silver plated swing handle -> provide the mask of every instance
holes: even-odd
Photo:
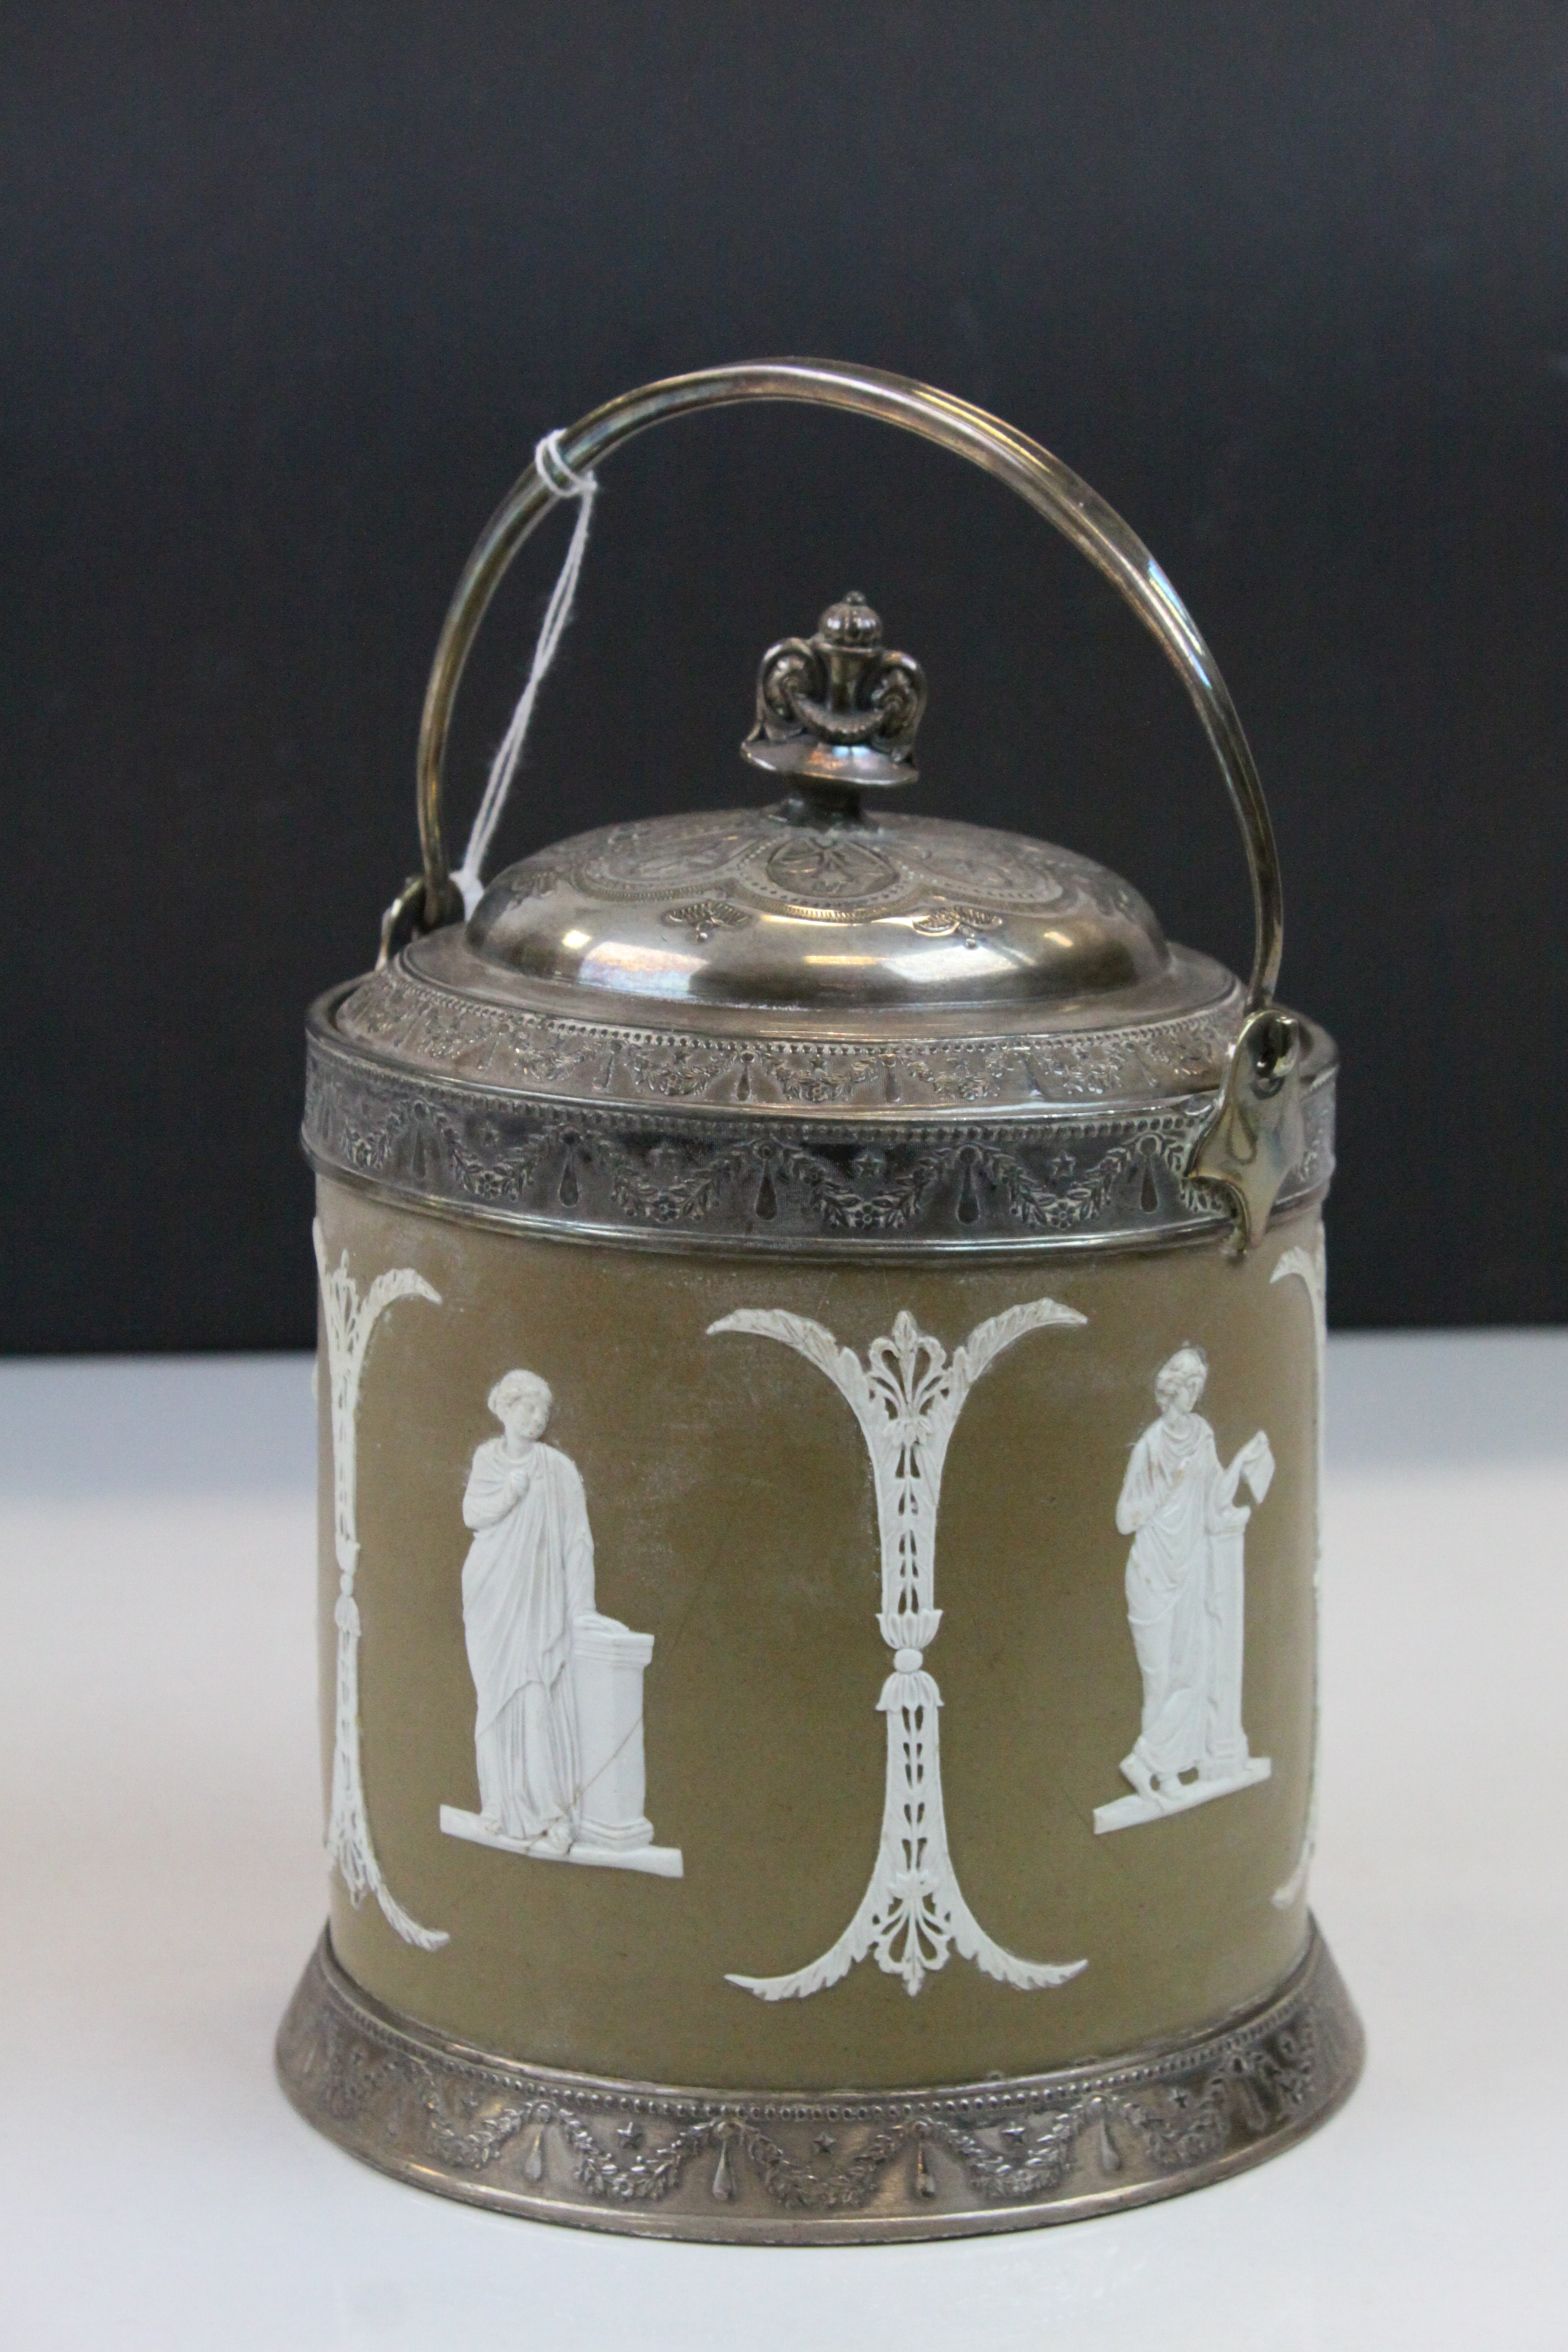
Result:
[[[1253,1009],[1268,1003],[1277,981],[1283,938],[1282,886],[1271,818],[1240,721],[1212,655],[1187,608],[1147,548],[1121,518],[1063,462],[1021,432],[965,401],[897,374],[831,362],[785,359],[727,365],[657,382],[614,398],[559,435],[557,446],[567,466],[578,475],[597,469],[621,446],[648,428],[679,416],[749,400],[800,402],[847,410],[909,430],[981,466],[1047,519],[1112,582],[1156,639],[1182,680],[1210,744],[1242,830],[1249,867],[1256,930],[1248,1000]],[[459,914],[443,825],[444,772],[450,717],[468,655],[492,599],[511,562],[556,499],[531,462],[492,515],[463,570],[441,630],[425,699],[418,754],[418,808],[423,859],[421,927],[430,928]]]
[[[1265,1230],[1299,1118],[1301,1024],[1272,1006],[1283,946],[1283,894],[1275,834],[1253,758],[1229,692],[1188,609],[1147,548],[1115,511],[1058,458],[1023,433],[961,399],[896,374],[832,362],[784,359],[726,365],[656,382],[612,399],[555,437],[554,447],[572,474],[587,475],[635,435],[678,416],[749,400],[800,402],[844,410],[906,429],[982,467],[1051,523],[1108,578],[1158,642],[1186,689],[1219,768],[1244,838],[1253,904],[1254,945],[1245,1016],[1215,1114],[1194,1150],[1189,1173],[1222,1187],[1233,1202],[1240,1238],[1250,1246]],[[444,769],[453,704],[474,639],[511,562],[556,498],[531,462],[488,521],[461,575],[438,639],[424,705],[418,752],[418,810],[423,867],[387,912],[383,956],[402,932],[433,929],[462,914],[443,831]]]

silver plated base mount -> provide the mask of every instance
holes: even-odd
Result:
[[[1029,2076],[930,2089],[797,2095],[678,2089],[611,2080],[504,2061],[401,2019],[359,1990],[337,1965],[324,1934],[279,2030],[278,2069],[287,2094],[306,2120],[355,2155],[398,2178],[484,2207],[562,2223],[669,2238],[776,2244],[815,2244],[974,2234],[1066,2221],[1196,2188],[1278,2153],[1323,2121],[1354,2087],[1364,2054],[1360,2022],[1317,1929],[1301,1963],[1270,1997],[1201,2034],[1122,2058]]]

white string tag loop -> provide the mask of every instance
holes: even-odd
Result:
[[[599,487],[596,473],[578,474],[563,457],[559,431],[546,434],[535,447],[534,462],[545,489],[558,501],[576,500],[578,509],[569,546],[545,612],[527,677],[507,729],[496,751],[460,864],[452,876],[462,894],[465,916],[472,913],[483,891],[482,870],[521,759],[537,696],[570,619]]]

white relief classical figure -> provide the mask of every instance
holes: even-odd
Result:
[[[1326,1403],[1327,1279],[1325,1237],[1320,1226],[1310,1246],[1294,1245],[1283,1251],[1270,1277],[1273,1284],[1299,1279],[1307,1294],[1312,1314],[1315,1366],[1314,1414],[1316,1465],[1314,1552],[1313,1717],[1307,1814],[1299,1849],[1290,1873],[1271,1898],[1276,1909],[1289,1909],[1305,1890],[1317,1836],[1321,1726],[1321,1641],[1325,1407]]]
[[[1197,1411],[1209,1371],[1203,1350],[1184,1345],[1160,1368],[1154,1387],[1161,1412],[1133,1447],[1117,1508],[1117,1529],[1134,1538],[1126,1570],[1127,1611],[1144,1688],[1140,1735],[1120,1766],[1134,1793],[1095,1809],[1095,1831],[1103,1833],[1151,1821],[1268,1778],[1272,1761],[1251,1756],[1242,1720],[1244,1609],[1244,1540],[1251,1509],[1236,1500],[1243,1481],[1259,1503],[1267,1494],[1275,1468],[1269,1440],[1260,1430],[1222,1467],[1212,1427]]]
[[[635,1633],[595,1608],[593,1543],[583,1482],[573,1461],[543,1440],[554,1399],[544,1379],[518,1368],[499,1379],[487,1400],[504,1433],[481,1443],[473,1457],[462,1508],[471,1539],[461,1578],[465,1644],[476,1700],[474,1742],[480,1801],[477,1813],[442,1805],[439,1826],[450,1835],[533,1858],[623,1867],[672,1877],[682,1874],[679,1851],[655,1846],[644,1806],[642,1677],[653,1651],[653,1636]]]
[[[893,1658],[877,1704],[887,1723],[884,1804],[877,1856],[866,1891],[844,1932],[828,1950],[799,1970],[772,1978],[732,1974],[726,1980],[769,2001],[806,1997],[835,1983],[870,1955],[884,1972],[901,1977],[910,1996],[956,1952],[1002,1983],[1029,1990],[1062,1984],[1087,1964],[1030,1962],[1005,1951],[978,1925],[960,1888],[949,1849],[942,1790],[939,1739],[940,1692],[923,1659],[943,1616],[934,1604],[935,1541],[942,1475],[949,1440],[970,1390],[1000,1352],[1030,1330],[1084,1324],[1086,1317],[1048,1298],[1010,1308],[978,1325],[952,1356],[905,1311],[896,1316],[892,1334],[872,1341],[864,1363],[820,1324],[779,1309],[739,1310],[712,1324],[709,1331],[766,1335],[795,1349],[833,1382],[853,1410],[871,1457],[880,1551],[881,1605],[877,1624]]]
[[[361,1762],[358,1659],[362,1625],[354,1588],[360,1547],[357,1532],[357,1419],[361,1385],[370,1342],[381,1317],[397,1300],[413,1297],[440,1305],[440,1295],[412,1268],[391,1269],[375,1278],[362,1298],[343,1253],[336,1268],[329,1267],[323,1229],[318,1218],[312,1231],[320,1281],[329,1387],[334,1493],[334,1543],[339,1586],[335,1608],[336,1646],[335,1732],[327,1838],[327,1853],[355,1906],[370,1892],[397,1935],[424,1950],[437,1950],[449,1941],[447,1933],[423,1927],[396,1901],[386,1884],[370,1833]]]

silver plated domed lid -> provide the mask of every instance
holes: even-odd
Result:
[[[448,965],[471,983],[525,981],[586,1016],[635,1018],[680,1005],[726,1015],[788,1010],[806,1022],[875,1036],[891,1015],[912,1026],[938,1015],[971,1027],[1012,1017],[1033,1029],[1065,1017],[1121,1026],[1212,1006],[1230,991],[1216,964],[1170,951],[1147,902],[1103,865],[1018,835],[886,807],[886,795],[913,780],[912,745],[927,689],[919,665],[882,645],[882,624],[863,596],[828,606],[814,637],[787,637],[764,657],[746,758],[789,793],[756,807],[650,819],[583,834],[507,869],[485,893]]]
[[[885,645],[879,616],[858,593],[829,606],[811,635],[784,639],[762,656],[746,756],[762,789],[749,806],[616,824],[537,851],[496,876],[467,918],[417,924],[371,976],[323,999],[312,1014],[305,1143],[319,1169],[447,1213],[583,1239],[852,1254],[1122,1246],[1259,1228],[1272,1211],[1322,1191],[1331,1169],[1333,1048],[1327,1038],[1204,955],[1170,944],[1140,893],[1094,860],[1038,841],[892,805],[909,782],[927,682],[916,660]],[[428,867],[401,902],[455,916]],[[855,385],[896,380],[818,369]]]
[[[1170,952],[1150,907],[1124,881],[1093,861],[1021,836],[886,807],[886,796],[916,777],[911,755],[926,682],[916,662],[882,646],[880,619],[856,594],[829,608],[811,639],[787,639],[764,656],[757,686],[757,722],[743,753],[786,796],[746,808],[630,822],[571,839],[512,866],[490,885],[464,933],[462,964],[470,981],[515,977],[548,990],[561,1009],[633,1019],[673,1004],[736,1013],[786,1009],[806,1022],[876,1033],[892,1013],[917,1026],[932,1014],[981,1025],[1011,1013],[1037,1027],[1070,1010],[1099,1024],[1125,1025],[1213,1005],[1227,990],[1217,966]]]

